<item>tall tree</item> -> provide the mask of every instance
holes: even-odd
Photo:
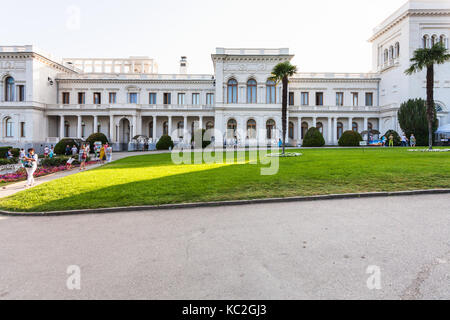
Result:
[[[423,70],[426,68],[427,73],[426,76],[427,109],[428,131],[428,139],[429,149],[432,150],[433,140],[433,122],[436,115],[434,99],[434,66],[436,65],[443,64],[450,60],[450,55],[444,45],[440,41],[429,48],[422,48],[415,50],[413,57],[411,60],[411,66],[405,72],[408,76]]]
[[[282,149],[282,154],[285,154],[286,139],[287,125],[287,115],[288,95],[288,91],[289,77],[292,77],[297,71],[297,67],[293,65],[288,61],[277,64],[272,71],[272,75],[271,79],[277,83],[277,84],[282,83],[282,142],[283,140]]]

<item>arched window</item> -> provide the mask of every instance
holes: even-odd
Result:
[[[294,124],[293,122],[289,122],[288,136],[290,139],[294,139]]]
[[[5,121],[6,133],[5,131],[6,137],[13,137],[13,122],[11,118],[7,118]]]
[[[70,125],[69,121],[65,121],[64,126],[64,137],[70,137]]]
[[[238,103],[238,84],[236,80],[234,79],[230,79],[228,82],[228,103]]]
[[[254,79],[250,79],[247,83],[247,103],[257,103],[257,83]]]
[[[266,84],[266,89],[267,93],[266,102],[268,104],[275,104],[276,102],[276,85],[274,81],[269,79]]]
[[[273,119],[269,119],[266,123],[267,139],[273,139],[274,137],[275,132],[274,132],[276,129],[276,125],[274,120]]]
[[[183,138],[184,132],[184,123],[183,121],[179,121],[177,124],[177,130],[178,136],[179,138]]]
[[[395,58],[398,58],[400,55],[400,46],[399,42],[396,42],[395,47]]]
[[[394,57],[394,47],[392,46],[390,46],[389,51],[389,61],[392,61]]]
[[[437,102],[435,102],[436,112],[441,112],[443,111],[443,107],[441,103]]]
[[[437,35],[433,35],[431,38],[431,46],[433,46],[438,42],[438,38]]]
[[[235,119],[230,119],[227,124],[227,136],[228,138],[232,138],[236,137],[237,123]]]
[[[352,124],[352,131],[357,132],[358,132],[359,127],[358,129],[358,123],[354,122]]]
[[[389,53],[387,49],[385,49],[384,52],[384,64],[387,64],[389,59]]]
[[[303,140],[307,132],[309,127],[307,122],[303,122],[301,126],[301,137]]]
[[[422,46],[423,44],[423,48],[428,48],[429,46],[429,37],[428,35],[424,35],[422,41],[423,41]]]
[[[168,123],[166,120],[163,124],[163,135],[169,135],[168,128]]]
[[[343,133],[343,126],[342,122],[338,122],[337,125],[337,138],[340,139]]]
[[[247,123],[247,137],[251,139],[255,139],[256,137],[256,121],[252,119],[249,119]]]
[[[14,78],[10,77],[7,77],[5,80],[5,101],[11,102],[14,101],[14,89],[15,83]]]
[[[322,122],[318,122],[316,125],[316,127],[323,136],[323,126]]]
[[[445,35],[441,35],[440,38],[440,42],[444,47],[448,49],[448,40],[446,36]]]

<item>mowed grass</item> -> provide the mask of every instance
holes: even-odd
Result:
[[[169,154],[146,155],[127,158],[97,169],[61,178],[0,200],[0,209],[10,211],[31,212],[150,205],[227,200],[314,195],[382,191],[391,191],[440,188],[450,188],[450,153],[432,153],[410,152],[401,148],[392,149],[382,148],[376,149],[329,149],[301,150],[303,157],[281,159],[278,173],[271,176],[261,175],[261,168],[269,165],[257,164],[249,164],[248,159],[239,158],[236,164],[222,164],[174,165]]]

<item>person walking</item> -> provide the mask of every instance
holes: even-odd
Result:
[[[49,158],[52,159],[53,158],[55,154],[54,153],[54,147],[53,144],[50,148],[49,154]]]
[[[82,171],[86,169],[87,151],[86,147],[83,145],[80,151],[80,171]]]
[[[104,163],[106,150],[105,149],[105,145],[102,145],[101,149],[100,150],[100,163],[102,164]]]
[[[44,158],[48,158],[49,156],[50,150],[48,146],[45,146],[44,151]]]
[[[415,134],[411,134],[410,139],[410,146],[412,147],[416,147],[416,139],[414,135]]]
[[[65,149],[65,154],[66,156],[70,156],[71,154],[71,149],[69,145],[67,145]]]
[[[33,148],[32,148],[28,150],[28,155],[27,155],[23,158],[24,164],[27,174],[27,182],[25,188],[33,186],[35,184],[34,175],[35,172],[37,168],[38,162],[38,156]]]
[[[389,147],[394,147],[394,136],[391,134],[389,137]]]
[[[408,140],[405,134],[402,134],[401,139],[401,146],[403,147],[407,147],[408,145]]]
[[[75,156],[77,155],[78,151],[77,147],[75,146],[77,145],[73,145],[72,150],[71,148],[72,156],[76,157]]]

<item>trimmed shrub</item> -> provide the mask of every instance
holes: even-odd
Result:
[[[63,139],[56,144],[54,149],[54,153],[58,155],[64,155],[66,146],[69,145],[72,149],[73,145],[76,145],[78,149],[79,149],[82,143],[82,141],[78,139],[64,138],[66,139]]]
[[[12,148],[13,147],[0,147],[0,157],[1,159],[5,159],[7,158],[7,154],[8,150]]]
[[[394,146],[400,146],[401,144],[401,139],[399,135],[396,131],[392,130],[388,130],[385,134],[384,136],[386,137],[387,144],[388,146],[389,140],[389,136],[392,134],[394,138]]]
[[[18,148],[13,148],[12,151],[12,153],[15,158],[18,158],[20,155],[20,149]]]
[[[344,146],[349,147],[356,146],[360,146],[360,142],[363,141],[362,135],[357,132],[350,130],[344,132],[338,142],[339,146]]]
[[[302,147],[321,147],[325,145],[325,141],[322,134],[321,133],[317,128],[313,127],[311,127],[307,132],[304,138]]]
[[[16,158],[8,160],[6,159],[0,159],[0,166],[13,164],[17,164],[18,163],[18,159]]]
[[[413,134],[415,135],[417,144],[419,146],[428,146],[428,123],[426,101],[422,99],[411,99],[406,102],[402,103],[399,109],[398,114],[398,118],[400,126],[402,130],[408,138]],[[438,124],[435,111],[435,116],[432,129],[433,129],[433,137],[436,130],[437,130]]]
[[[205,141],[205,135],[206,131],[205,129],[201,129],[202,145],[202,149],[204,149],[208,147],[211,143],[211,141]],[[200,135],[200,129],[197,129],[194,134],[191,138],[191,144],[194,140],[196,135]],[[199,148],[199,145],[198,147],[196,142],[195,147],[195,148]]]
[[[95,133],[91,135],[86,139],[86,143],[89,143],[90,147],[90,149],[93,153],[94,149],[94,143],[98,141],[98,142],[102,142],[102,144],[104,144],[109,143],[109,142],[106,136],[102,133]]]
[[[159,140],[157,144],[156,145],[156,149],[159,150],[169,150],[171,147],[173,150],[174,144],[170,136],[166,135],[163,135]]]

